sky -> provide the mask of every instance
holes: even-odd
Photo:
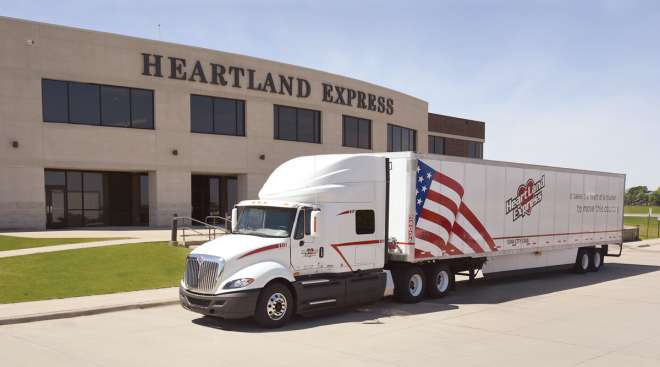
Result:
[[[654,190],[660,183],[660,1],[615,0],[599,1],[496,1],[341,1],[221,1],[82,1],[0,0],[0,15],[197,46],[299,65],[364,80],[427,100],[430,112],[486,121],[485,159],[490,159],[623,173],[627,174],[626,186],[645,185]]]

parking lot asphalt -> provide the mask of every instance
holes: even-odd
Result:
[[[598,273],[576,274],[562,270],[502,279],[479,279],[472,283],[459,282],[454,293],[440,300],[429,300],[413,305],[400,304],[387,299],[375,304],[307,318],[297,318],[284,329],[262,330],[249,321],[223,321],[202,317],[176,306],[126,311],[66,319],[0,326],[0,354],[3,366],[184,366],[191,365],[236,366],[286,366],[299,365],[322,366],[438,366],[442,365],[479,366],[567,366],[660,365],[660,243],[626,249],[622,258],[607,258],[608,263]]]

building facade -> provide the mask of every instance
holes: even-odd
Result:
[[[29,228],[35,229],[90,226],[168,226],[173,216],[190,216],[203,220],[210,215],[226,216],[236,201],[256,197],[261,185],[276,166],[293,157],[312,154],[410,150],[433,153],[440,138],[445,154],[467,155],[467,148],[454,148],[456,141],[483,143],[483,122],[481,128],[454,126],[428,114],[428,102],[373,84],[316,70],[234,54],[193,47],[8,18],[0,18],[0,98],[0,229]]]

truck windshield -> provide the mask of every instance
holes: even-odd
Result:
[[[264,207],[261,206],[257,207],[238,207],[238,221],[235,233],[253,235],[273,237],[289,237],[296,212],[296,208]]]

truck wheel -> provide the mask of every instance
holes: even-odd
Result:
[[[590,251],[585,248],[579,248],[577,254],[575,266],[575,271],[578,273],[585,273],[590,270],[591,262],[591,258]]]
[[[428,269],[427,273],[428,295],[433,298],[439,298],[444,296],[449,292],[454,282],[455,278],[450,268],[447,264],[436,264],[438,265],[433,265]]]
[[[598,248],[595,248],[590,251],[591,253],[590,263],[589,270],[595,272],[600,271],[598,270],[602,267],[604,258],[603,257],[603,253],[602,249]]]
[[[263,288],[259,296],[254,315],[255,320],[260,326],[268,328],[277,328],[282,326],[288,322],[293,312],[294,304],[292,294],[288,287],[281,283],[276,283],[270,284]]]
[[[395,272],[395,295],[398,300],[407,303],[416,303],[420,301],[424,298],[426,285],[425,278],[425,274],[419,266],[406,266]]]

